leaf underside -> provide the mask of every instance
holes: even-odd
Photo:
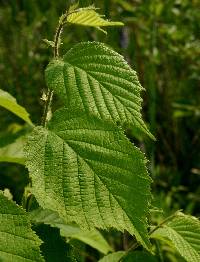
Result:
[[[147,234],[146,214],[148,211],[148,204],[151,200],[150,189],[150,179],[146,170],[144,155],[126,139],[122,132],[117,129],[112,123],[81,113],[70,112],[66,109],[62,109],[55,114],[53,118],[49,123],[49,130],[39,127],[35,128],[26,146],[27,161],[27,165],[32,179],[33,191],[40,205],[44,208],[56,211],[67,223],[74,222],[84,229],[91,229],[95,227],[106,229],[112,227],[122,231],[126,230],[136,237],[146,248],[149,244]]]
[[[24,210],[16,205],[13,201],[8,200],[1,192],[0,195],[0,261],[7,262],[13,261],[18,262],[22,262],[29,261],[39,262],[44,261],[40,253],[39,245],[42,243],[36,235],[32,230],[28,217]]]
[[[153,238],[161,238],[159,239],[165,238],[169,239],[180,254],[189,262],[196,262],[200,261],[200,221],[197,219],[191,216],[185,215],[181,213],[180,214],[161,228],[155,231],[152,235]]]
[[[135,71],[131,69],[123,57],[106,46],[104,44],[95,42],[84,42],[76,45],[67,52],[63,59],[57,59],[52,61],[48,66],[45,73],[48,87],[56,92],[64,102],[71,110],[78,107],[85,111],[95,115],[102,119],[109,119],[122,125],[127,124],[147,134],[152,138],[154,138],[150,133],[142,119],[141,110],[141,100],[140,93],[142,89]]]

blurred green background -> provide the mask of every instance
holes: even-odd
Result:
[[[168,213],[173,210],[182,209],[189,214],[200,215],[200,126],[200,9],[200,0],[194,0],[131,0],[104,0],[102,1],[79,1],[81,6],[86,6],[93,3],[100,8],[99,12],[116,21],[121,21],[125,23],[124,28],[108,28],[107,35],[92,28],[69,26],[64,30],[62,50],[63,52],[79,41],[101,41],[109,45],[124,56],[129,63],[138,73],[139,78],[146,91],[142,93],[144,101],[143,106],[143,116],[152,133],[157,137],[156,143],[143,137],[134,138],[131,132],[127,130],[128,137],[142,148],[149,160],[149,169],[154,182],[152,186],[154,197],[153,204]],[[15,96],[19,104],[23,105],[31,115],[32,122],[39,124],[41,120],[42,108],[41,93],[46,88],[44,78],[44,70],[52,56],[52,50],[46,46],[42,39],[52,40],[59,17],[73,1],[59,0],[55,1],[41,0],[0,0],[0,78],[1,88]],[[27,171],[23,166],[15,164],[0,163],[0,189],[9,188],[17,202],[20,203],[24,187],[28,182]],[[14,140],[25,130],[24,123],[12,114],[0,108],[0,147],[4,146]]]

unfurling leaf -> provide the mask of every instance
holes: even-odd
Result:
[[[87,26],[96,27],[97,29],[101,29],[101,27],[114,26],[121,26],[125,25],[121,22],[116,22],[110,21],[104,18],[105,17],[97,13],[95,7],[93,6],[89,6],[91,7],[84,8],[80,8],[75,10],[69,11],[69,15],[67,17],[67,22],[74,24],[82,25],[83,26]]]
[[[44,208],[56,211],[67,223],[74,222],[84,229],[102,228],[107,229],[112,227],[122,231],[126,230],[136,237],[148,249],[149,243],[147,232],[146,214],[148,210],[148,205],[151,199],[150,190],[150,184],[151,180],[148,175],[145,165],[146,161],[143,153],[129,142],[121,131],[113,124],[109,121],[103,121],[93,116],[89,116],[82,112],[70,112],[67,108],[57,112],[49,123],[49,130],[37,126],[30,137],[26,147],[27,157],[28,159],[27,164],[32,180],[32,190],[38,202]]]

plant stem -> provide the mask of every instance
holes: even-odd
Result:
[[[126,230],[123,234],[123,248],[124,250],[128,250],[128,233]]]
[[[176,211],[174,214],[173,214],[162,221],[161,223],[156,226],[151,230],[150,229],[149,235],[153,234],[157,229],[161,227],[165,224],[171,220],[173,220],[181,210]],[[135,242],[127,251],[127,253],[135,249],[141,245],[137,242]]]
[[[173,220],[181,210],[176,211],[174,214],[173,214],[165,219],[159,224],[152,229],[149,233],[149,235],[153,234],[157,229],[161,227],[165,224],[171,220]]]
[[[53,91],[48,89],[46,97],[47,97],[45,102],[43,114],[42,121],[42,123],[41,123],[43,127],[47,127],[46,126],[48,119],[48,114],[50,110],[51,103],[53,95]]]
[[[67,17],[67,13],[64,13],[66,14],[62,16],[59,22],[59,24],[56,30],[55,36],[54,39],[54,58],[60,57],[59,56],[59,50],[61,38],[62,31],[64,26],[66,17]]]
[[[67,10],[64,15],[62,15],[59,21],[58,27],[57,27],[54,39],[54,59],[58,58],[59,56],[59,49],[61,41],[61,36],[63,29],[64,26],[66,22],[67,14]],[[53,96],[53,91],[48,89],[47,92],[45,101],[43,114],[42,119],[42,123],[41,123],[43,127],[46,127],[48,120],[48,115],[51,109],[51,104]]]

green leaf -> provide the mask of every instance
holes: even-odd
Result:
[[[164,238],[169,239],[178,252],[189,262],[195,262],[200,261],[200,222],[197,218],[179,213],[174,219],[155,231],[150,237],[160,239]]]
[[[39,247],[42,242],[36,235],[31,228],[30,222],[27,215],[23,209],[18,206],[12,201],[8,200],[1,192],[0,194],[0,261],[7,262],[13,261],[17,262],[44,261],[40,253]]]
[[[40,248],[45,259],[45,261],[50,262],[57,262],[55,261],[62,262],[70,262],[75,261],[72,256],[73,255],[72,253],[71,246],[62,239],[57,228],[51,228],[50,226],[46,225],[40,225],[36,227],[34,227],[34,229],[37,233],[37,234],[43,242]]]
[[[126,254],[126,252],[124,251],[117,251],[119,252],[115,252],[103,257],[103,258],[98,261],[100,262],[117,262],[121,261],[121,260]]]
[[[158,262],[158,259],[157,261],[156,257],[149,253],[141,251],[136,251],[128,253],[128,255],[123,258],[122,261],[125,262],[134,262],[132,261],[137,262]]]
[[[44,208],[56,211],[67,223],[74,222],[84,229],[93,229],[94,227],[106,229],[112,227],[122,231],[126,230],[136,237],[145,247],[149,247],[149,241],[147,235],[146,213],[148,212],[148,206],[151,199],[150,190],[150,184],[151,180],[148,174],[145,166],[146,160],[143,154],[140,150],[133,146],[119,129],[109,121],[103,121],[93,116],[89,116],[83,113],[69,112],[66,108],[57,112],[49,123],[50,131],[40,127],[36,127],[30,137],[26,147],[27,157],[27,165],[32,179],[33,191],[38,202]]]
[[[26,139],[26,137],[24,136],[22,136],[12,143],[7,145],[3,147],[0,147],[0,162],[8,162],[21,164],[23,165],[25,161],[24,152],[23,154],[23,149]]]
[[[121,262],[119,261],[128,262],[157,262],[158,260],[153,256],[149,253],[141,251],[136,251],[128,253],[125,251],[117,251],[119,252],[115,252],[103,257],[103,258],[98,261],[101,262]]]
[[[16,99],[8,93],[0,89],[0,106],[4,107],[5,108],[13,113],[22,119],[26,122],[31,125],[33,125],[29,117],[29,115],[27,111],[23,107],[18,104],[17,103]]]
[[[66,105],[70,107],[71,110],[78,107],[87,112],[96,115],[102,119],[111,119],[115,122],[119,122],[122,124],[128,124],[146,133],[153,138],[142,119],[141,112],[141,104],[142,100],[140,96],[140,92],[142,89],[135,71],[131,69],[123,57],[101,43],[93,42],[84,42],[76,45],[67,52],[63,59],[57,59],[52,61],[48,66],[46,70],[46,81],[49,88],[54,90],[63,100]]]
[[[91,231],[85,231],[81,230],[78,226],[74,225],[69,225],[64,222],[63,219],[59,218],[58,214],[57,213],[50,210],[44,210],[40,208],[36,210],[35,210],[30,213],[31,219],[33,222],[38,223],[42,223],[50,225],[53,227],[56,227],[60,229],[60,232],[63,237],[72,238],[72,239],[76,239],[85,243],[96,249],[104,254],[106,254],[110,251],[112,251],[112,249],[104,238],[99,231],[95,229]]]
[[[95,8],[92,6],[85,8],[81,8],[74,10],[71,11],[67,17],[67,22],[74,24],[77,24],[83,26],[87,26],[96,27],[96,28],[101,30],[101,27],[112,26],[121,26],[125,25],[121,22],[113,22],[106,19],[104,19],[104,16],[97,13]]]

